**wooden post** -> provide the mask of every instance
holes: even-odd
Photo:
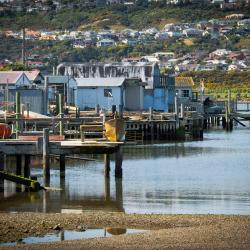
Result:
[[[98,116],[100,112],[100,105],[98,103],[95,108],[95,111]]]
[[[17,140],[19,135],[20,129],[20,120],[19,122],[20,116],[20,92],[16,92],[16,120],[17,118],[16,123],[16,138]]]
[[[25,155],[24,166],[24,177],[29,177],[30,175],[30,155]]]
[[[43,111],[44,115],[47,115],[48,113],[48,78],[49,77],[45,76],[44,89],[44,104],[43,104],[44,106]]]
[[[185,104],[181,103],[181,111],[180,118],[183,118],[184,116],[184,105]]]
[[[110,155],[108,154],[104,154],[104,174],[106,178],[109,178],[110,174]]]
[[[106,201],[110,201],[110,178],[109,178],[105,176],[105,181],[104,179],[105,183],[105,199]]]
[[[119,116],[122,120],[123,116],[123,105],[119,105],[119,111],[118,109],[119,115]]]
[[[50,173],[49,156],[49,130],[50,129],[46,128],[44,129],[43,130],[43,175],[45,184],[48,184],[49,182],[50,177]]]
[[[151,106],[149,109],[149,121],[152,121],[153,119],[153,108]]]
[[[179,115],[178,100],[178,96],[175,96],[175,108],[176,122],[176,128],[179,128]]]
[[[112,113],[113,115],[116,111],[116,105],[112,105]]]
[[[5,157],[3,153],[0,152],[0,171],[6,170],[5,169],[5,161],[4,157]],[[0,192],[2,192],[3,194],[4,190],[4,180],[0,178]]]
[[[116,202],[118,202],[119,206],[119,207],[122,211],[123,207],[123,192],[122,179],[115,178],[117,179],[115,179],[116,195]]]
[[[120,146],[115,154],[115,177],[118,178],[122,178],[122,165],[123,157],[121,148]]]
[[[61,178],[65,177],[65,155],[60,155],[60,176]]]
[[[21,175],[22,173],[22,155],[16,155],[16,175]]]
[[[61,119],[63,119],[64,115],[63,110],[63,98],[62,94],[59,94],[59,115]],[[60,135],[63,135],[64,133],[64,128],[63,121],[64,120],[60,120],[59,124],[60,130]]]

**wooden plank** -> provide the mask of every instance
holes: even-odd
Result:
[[[39,138],[42,138],[42,136],[36,135],[22,135],[24,136],[19,136],[19,140],[24,141],[38,141]],[[50,135],[49,137],[49,141],[63,141],[65,140],[65,136],[63,135]]]

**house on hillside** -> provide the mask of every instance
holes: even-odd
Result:
[[[145,83],[143,83],[140,79],[136,78],[113,77],[107,78],[95,77],[97,78],[76,78],[77,86],[77,98],[76,105],[82,109],[91,108],[95,108],[97,104],[102,108],[111,109],[112,105],[116,105],[118,110],[118,105],[122,105],[125,110],[143,110],[143,101],[144,87]]]

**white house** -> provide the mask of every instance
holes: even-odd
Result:
[[[112,105],[116,105],[117,106],[122,105],[124,109],[129,110],[143,110],[143,105],[144,85],[139,78],[131,78],[127,79],[123,77],[115,77],[111,78],[76,78],[77,84],[77,100],[76,105],[82,109],[89,108],[94,108],[97,104],[102,108],[107,109],[111,109]]]
[[[97,47],[105,47],[112,46],[116,44],[114,40],[110,39],[103,39],[97,42]]]

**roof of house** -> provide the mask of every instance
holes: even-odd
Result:
[[[176,77],[175,80],[175,86],[178,87],[190,87],[194,86],[194,82],[192,77]]]
[[[122,78],[116,77],[112,77],[114,78],[76,78],[78,88],[79,87],[117,87],[122,86],[126,79],[127,78],[121,77]]]
[[[27,76],[30,81],[34,81],[41,72],[39,71],[41,70],[33,69],[35,70],[25,71],[14,71],[16,72],[25,73],[26,77]]]
[[[1,71],[0,74],[0,84],[15,84],[22,75],[23,73],[23,71]]]

